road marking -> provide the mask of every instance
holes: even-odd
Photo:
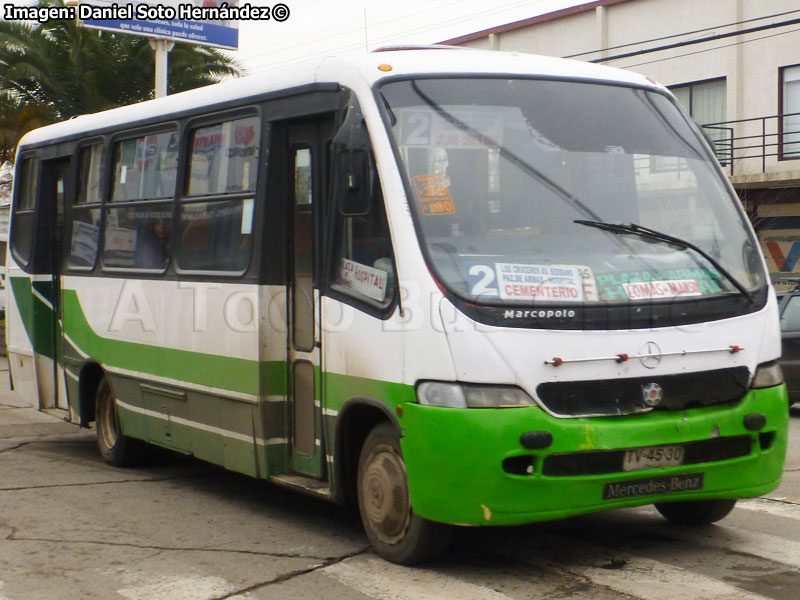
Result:
[[[762,512],[776,516],[791,518],[800,520],[800,504],[795,501],[784,498],[760,498],[751,500],[740,500],[735,507],[743,509]]]
[[[624,561],[624,568],[583,567],[576,573],[586,576],[594,583],[622,593],[634,596],[643,600],[673,600],[678,595],[684,598],[701,598],[705,600],[765,600],[765,596],[750,593],[719,580],[704,576],[699,573],[676,567],[655,560],[624,554],[614,553],[615,559]]]
[[[537,549],[531,557],[527,542],[523,548],[512,542],[505,548],[503,554],[517,560],[523,559],[527,563],[579,580],[584,579],[596,586],[644,600],[672,600],[677,596],[690,599],[717,600],[765,600],[765,596],[752,593],[730,584],[719,578],[705,575],[688,567],[678,566],[636,554],[634,549],[624,549],[610,548],[592,541],[590,537],[579,534],[566,534],[552,533],[547,535],[547,542],[554,545],[554,552],[543,554]],[[662,527],[652,526],[653,530],[663,535],[672,535],[673,529],[665,534]],[[651,528],[647,525],[636,525],[636,532],[644,532]],[[701,544],[706,541],[699,537],[694,542]],[[674,556],[680,557],[679,549]]]
[[[510,600],[510,597],[485,587],[473,584],[433,571],[421,569],[413,569],[389,563],[381,559],[356,560],[352,559],[324,568],[320,572],[355,590],[378,600],[429,600],[433,598],[440,600]]]
[[[700,546],[726,551],[732,551],[750,555],[795,568],[800,568],[800,542],[782,537],[728,524],[730,521],[723,521],[710,528],[695,529],[669,526],[659,519],[651,524],[636,526],[641,530]],[[800,511],[800,506],[787,505],[783,506],[777,503],[749,500],[738,502],[735,511],[740,509],[758,511],[773,515],[782,511]],[[794,518],[800,518],[796,515],[780,514]]]
[[[138,587],[131,587],[117,590],[117,593],[130,600],[151,600],[155,599],[164,600],[209,600],[226,596],[235,591],[235,586],[224,579],[219,577],[152,576],[149,583]]]

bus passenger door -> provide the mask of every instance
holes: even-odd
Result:
[[[40,211],[47,215],[48,226],[45,230],[49,239],[47,263],[49,274],[33,275],[31,283],[34,295],[40,302],[34,305],[40,310],[47,311],[47,318],[39,321],[47,329],[43,336],[36,335],[35,351],[36,355],[35,366],[40,408],[54,407],[68,410],[67,392],[64,378],[61,300],[61,278],[65,206],[70,160],[66,159],[42,160],[38,205]]]
[[[316,282],[315,263],[316,235],[325,170],[323,138],[324,122],[306,122],[289,126],[288,134],[289,157],[290,229],[288,312],[288,372],[290,463],[292,472],[324,479],[324,442],[322,438],[322,406],[320,378],[321,358],[320,313],[319,291]]]

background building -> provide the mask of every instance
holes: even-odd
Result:
[[[575,58],[639,72],[669,87],[698,123],[704,126],[714,142],[719,157],[756,228],[770,268],[776,278],[800,275],[800,6],[796,0],[601,0],[456,38],[442,43],[504,51],[513,51]]]

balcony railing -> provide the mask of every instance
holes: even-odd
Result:
[[[729,169],[730,175],[734,175],[734,169],[744,161],[760,160],[762,173],[766,172],[768,158],[775,157],[779,160],[790,158],[800,160],[800,112],[775,115],[707,124],[702,126],[711,140],[716,154],[721,164]],[[792,127],[788,129],[786,119],[791,117]],[[753,173],[752,167],[747,171]]]

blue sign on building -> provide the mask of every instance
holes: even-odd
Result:
[[[193,8],[237,7],[238,0],[221,1],[215,0],[156,0],[157,4],[153,2],[136,2],[128,0],[89,0],[80,2],[78,9],[78,16],[82,25],[87,27],[150,37],[166,38],[178,42],[185,42],[232,49],[238,49],[238,20],[190,20],[181,17],[192,15]]]

